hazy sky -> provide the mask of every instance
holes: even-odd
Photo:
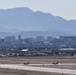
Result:
[[[52,13],[53,15],[60,16],[66,19],[76,19],[76,0],[0,0],[0,9],[4,9],[18,7],[28,7],[35,11],[42,11]]]

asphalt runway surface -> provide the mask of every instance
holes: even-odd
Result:
[[[59,63],[57,64],[28,64],[31,66],[36,66],[34,65],[41,66],[47,66],[56,65],[65,66],[65,65],[69,66],[73,65],[72,66],[76,65],[76,63]]]
[[[21,70],[33,71],[44,72],[59,73],[70,74],[76,75],[76,70],[70,69],[64,69],[52,68],[39,67],[34,67],[29,65],[33,65],[31,64],[27,65],[23,65],[19,64],[21,65],[17,64],[0,64],[0,68],[12,69]],[[36,64],[32,64],[34,65],[36,65]],[[47,65],[46,63],[45,65]],[[48,63],[48,65],[49,65],[49,64]],[[70,64],[69,63],[69,65],[70,65]]]

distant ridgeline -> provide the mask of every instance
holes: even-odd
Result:
[[[24,8],[23,7],[19,8],[14,8],[5,10],[1,9],[0,10],[0,32],[14,32],[29,31],[43,31],[47,34],[46,35],[62,36],[60,35],[64,36],[65,34],[65,36],[70,35],[76,35],[76,20],[70,20],[68,21],[66,20],[61,17],[52,15],[52,14],[39,11],[37,11],[35,12],[28,8]],[[50,33],[45,32],[47,31],[50,31]],[[11,36],[11,33],[8,33],[8,35],[10,34]],[[0,37],[2,35],[1,33]]]

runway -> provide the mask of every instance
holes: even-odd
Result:
[[[64,66],[68,65],[66,66],[71,66],[72,64],[72,66],[76,65],[76,63],[60,63],[56,64],[28,64],[31,66],[36,66],[34,65],[40,66],[44,66],[42,65],[46,66],[57,65]]]
[[[47,72],[58,73],[71,74],[76,75],[76,70],[67,69],[63,69],[51,68],[38,67],[34,67],[29,65],[22,65],[10,64],[0,64],[0,68],[7,68],[12,69],[23,70],[34,71],[43,72]]]

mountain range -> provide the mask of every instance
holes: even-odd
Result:
[[[35,11],[35,12],[30,9],[26,7],[22,8],[24,7],[20,7],[18,8],[14,8],[3,10],[5,9],[0,9],[0,37],[3,37],[4,35],[8,36],[9,34],[12,35],[10,34],[14,35],[19,34],[26,36],[35,36],[40,35],[40,36],[42,35],[47,36],[51,36],[49,35],[54,36],[55,36],[72,35],[76,36],[76,20],[67,20],[61,17],[52,15],[51,13],[47,13],[40,11]]]

